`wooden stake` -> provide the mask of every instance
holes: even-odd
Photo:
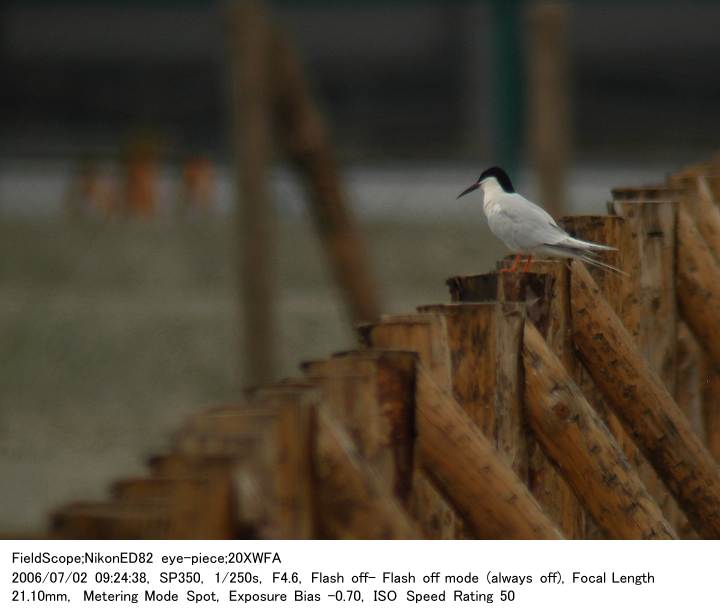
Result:
[[[521,343],[521,330],[524,318],[524,305],[516,303],[492,303],[435,305],[419,307],[419,312],[440,314],[444,316],[450,361],[451,390],[455,399],[496,448],[504,461],[511,466],[518,476],[527,481],[528,467],[527,441],[519,391],[519,354]]]
[[[304,371],[321,389],[328,408],[333,410],[352,436],[359,451],[371,465],[380,479],[402,502],[406,502],[411,491],[413,463],[415,354],[402,351],[364,350],[340,354],[329,360],[302,364]]]
[[[177,509],[178,527],[178,536],[184,539],[234,539],[234,526],[229,501],[223,484],[208,477],[195,474],[190,476],[168,478],[154,477],[145,477],[121,480],[115,483],[112,489],[114,497],[123,502],[142,504],[165,504]]]
[[[309,91],[301,61],[285,36],[276,32],[273,38],[273,74],[274,98],[280,129],[280,136],[287,155],[299,171],[307,191],[314,221],[334,273],[335,278],[343,294],[351,318],[354,323],[378,319],[381,311],[377,287],[371,274],[365,247],[342,190],[339,175],[324,121]]]
[[[620,216],[585,216],[563,219],[564,228],[583,239],[613,246],[619,249],[602,257],[608,263],[626,272],[626,277],[596,268],[589,269],[608,302],[633,337],[640,352],[655,372],[661,376],[671,394],[676,392],[677,313],[675,297],[674,248],[676,203],[671,201],[653,202],[641,200],[676,194],[661,187],[644,187],[637,189],[624,189],[626,194],[637,199],[633,201],[616,201],[611,204],[611,212]],[[605,420],[629,459],[635,466],[649,492],[660,506],[666,519],[678,530],[687,524],[684,517],[660,478],[625,431],[619,419],[608,409],[603,396],[596,393],[597,389],[591,378],[583,379],[583,390],[593,405]]]
[[[421,537],[420,533],[398,502],[391,494],[357,452],[350,437],[327,409],[320,409],[317,418],[317,431],[313,462],[315,470],[315,490],[317,495],[319,534],[321,538],[346,539],[412,539]]]
[[[701,374],[702,376],[701,381],[703,385],[703,423],[706,436],[708,449],[712,454],[717,462],[720,463],[720,369],[706,356]]]
[[[445,320],[441,315],[428,314],[385,317],[379,322],[360,326],[359,333],[364,345],[377,349],[399,349],[415,353],[420,357],[420,361],[442,387],[448,390],[451,386],[450,361],[447,340],[447,330]],[[420,526],[424,537],[436,539],[464,538],[470,534],[463,520],[454,506],[440,493],[420,462],[419,456],[414,455],[415,460],[411,491],[408,502],[412,516]]]
[[[640,355],[630,335],[607,303],[597,285],[582,264],[573,262],[571,279],[573,330],[574,339],[585,366],[631,435],[684,510],[693,526],[703,538],[720,538],[720,471],[709,453],[692,430],[685,417],[661,382]]]
[[[720,267],[715,257],[692,220],[688,212],[681,210],[678,216],[678,244],[677,297],[678,305],[684,319],[700,343],[716,365],[720,365],[720,330],[717,326],[717,318],[720,313]]]
[[[461,336],[459,345],[464,340],[475,355],[479,355],[488,367],[493,380],[479,379],[485,385],[476,389],[488,392],[490,400],[494,399],[498,426],[505,429],[505,441],[501,440],[501,431],[496,429],[498,451],[523,452],[524,473],[518,473],[527,483],[533,495],[567,538],[582,538],[586,536],[584,514],[581,506],[571,489],[557,471],[525,426],[525,411],[521,406],[522,379],[519,373],[520,364],[518,351],[524,316],[539,327],[558,353],[571,367],[574,363],[569,322],[569,291],[567,270],[563,262],[535,261],[532,273],[501,274],[456,277],[448,280],[453,300],[462,302],[499,299],[488,304],[496,336],[488,343],[480,345],[476,336]],[[465,355],[452,352],[453,364],[461,363]],[[467,412],[468,409],[459,394],[455,384],[455,395]],[[495,443],[491,435],[484,430],[491,442]],[[483,304],[462,304],[479,307]],[[450,327],[450,316],[446,316]]]
[[[274,288],[272,266],[272,227],[268,185],[268,171],[271,158],[271,136],[270,115],[271,109],[270,56],[270,30],[267,16],[260,1],[243,0],[229,4],[227,12],[231,96],[230,101],[230,112],[232,119],[232,147],[234,151],[237,201],[236,210],[241,299],[245,365],[244,384],[255,386],[271,382],[274,376],[275,358]]]
[[[416,403],[419,454],[424,468],[441,488],[442,492],[462,513],[476,537],[492,539],[550,539],[562,536],[517,476],[499,457],[492,446],[472,420],[459,406],[432,378],[429,372],[421,365],[418,369]]]
[[[675,397],[677,404],[687,417],[693,429],[703,442],[706,442],[703,412],[703,392],[701,379],[705,366],[702,348],[696,340],[685,323],[681,322],[678,329],[677,354],[677,393]]]
[[[135,539],[146,540],[183,538],[175,525],[176,519],[172,507],[158,504],[112,503],[74,503],[65,506],[52,515],[51,526],[51,537],[57,539]]]
[[[525,399],[528,421],[546,453],[554,462],[608,538],[623,539],[675,539],[674,533],[603,422],[586,400],[536,328],[527,322],[524,329],[523,356],[525,371]]]
[[[720,213],[713,190],[713,186],[717,187],[718,183],[711,183],[711,169],[702,169],[694,171],[690,170],[670,178],[670,182],[676,185],[681,191],[681,196],[684,207],[697,224],[698,231],[707,244],[716,261],[720,260]],[[717,364],[707,352],[701,351],[702,358],[695,357],[688,367],[687,379],[694,384],[701,383],[702,409],[703,420],[700,434],[704,434],[713,455],[720,460],[720,450],[717,445],[720,441],[720,436],[712,433],[720,423],[720,397],[716,394],[720,393],[720,371]],[[694,346],[689,345],[689,352],[698,355]],[[693,408],[686,410],[694,414],[698,410]]]

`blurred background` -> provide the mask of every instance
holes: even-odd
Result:
[[[244,139],[232,49],[238,35],[227,15],[244,1],[61,1],[5,1],[0,8],[0,486],[0,534],[41,532],[50,509],[64,501],[101,497],[109,480],[141,469],[146,454],[162,447],[169,432],[193,409],[239,397],[256,358],[248,350],[242,259],[248,234],[235,215],[247,186],[236,160]],[[517,180],[518,190],[556,213],[604,213],[610,187],[656,181],[682,165],[708,157],[717,147],[720,130],[720,4],[708,1],[666,2],[396,1],[309,0],[264,3],[271,19],[302,58],[309,90],[325,124],[345,196],[381,312],[410,312],[419,304],[446,301],[446,277],[489,269],[507,251],[489,235],[479,203],[454,198],[487,167],[501,163]],[[269,195],[260,251],[273,348],[269,378],[296,374],[298,362],[355,345],[351,318],[302,186],[282,147],[276,145],[266,167]]]

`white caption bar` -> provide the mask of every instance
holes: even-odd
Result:
[[[710,557],[717,554],[718,542],[560,541],[556,542],[460,541],[453,542],[201,541],[3,541],[0,545],[3,614],[35,614],[52,610],[53,614],[129,613],[140,614],[230,613],[343,615],[374,612],[468,614],[480,611],[497,614],[526,614],[535,609],[552,609],[554,615],[607,614],[609,609],[628,614],[636,610],[661,614],[697,610],[699,614],[716,602],[717,570]]]

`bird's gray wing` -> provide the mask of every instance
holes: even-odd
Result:
[[[528,250],[548,244],[552,245],[564,241],[569,235],[559,227],[547,212],[518,194],[506,194],[496,203],[488,217],[488,222],[491,230],[513,250]]]

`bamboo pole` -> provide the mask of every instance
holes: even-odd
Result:
[[[608,538],[621,539],[666,539],[675,538],[674,532],[651,497],[603,422],[584,397],[559,360],[550,349],[539,332],[529,322],[524,326],[523,353],[525,372],[525,400],[528,420],[533,431],[547,454],[554,462],[600,528],[604,530]]]
[[[501,539],[550,539],[562,536],[517,476],[499,457],[492,446],[472,420],[446,391],[441,388],[421,363],[417,375],[416,414],[419,453],[424,469],[432,476],[448,499],[455,505],[478,538]]]
[[[234,151],[237,200],[236,211],[242,315],[243,357],[250,358],[245,364],[244,384],[253,386],[271,382],[274,376],[275,358],[274,288],[272,266],[272,225],[268,186],[268,176],[271,157],[271,86],[269,73],[270,63],[270,29],[267,16],[260,1],[243,0],[231,4],[227,10],[231,98],[229,103],[232,120],[232,147]]]
[[[296,51],[289,43],[286,37],[276,31],[273,37],[273,92],[281,142],[288,156],[300,173],[308,195],[314,222],[353,323],[374,320],[380,316],[380,303],[377,285],[371,274],[365,247],[342,190],[339,174],[325,124],[310,92],[301,62]]]
[[[686,419],[668,392],[637,351],[630,335],[610,307],[585,267],[578,263],[573,263],[571,277],[573,337],[584,364],[638,445],[677,500],[698,533],[705,538],[720,538],[720,471],[711,456],[691,429]]]
[[[533,167],[538,170],[540,200],[555,217],[566,209],[566,178],[571,146],[571,130],[569,80],[569,60],[568,37],[569,9],[566,3],[544,3],[532,5],[528,10],[528,25],[527,58],[529,77],[529,140]]]
[[[463,304],[469,312],[485,306],[495,335],[481,337],[459,329],[457,348],[468,347],[463,353],[452,347],[452,334],[448,334],[451,344],[454,373],[462,372],[465,356],[479,355],[489,374],[475,387],[472,380],[462,379],[461,383],[471,386],[469,391],[484,391],[489,404],[493,404],[498,426],[484,432],[500,451],[522,451],[525,472],[521,475],[533,495],[567,538],[584,538],[586,534],[584,512],[575,495],[525,427],[525,411],[521,404],[522,377],[519,373],[519,346],[524,316],[538,327],[547,338],[553,349],[573,370],[575,362],[570,335],[569,285],[566,267],[562,262],[543,261],[534,263],[534,272],[499,275],[495,273],[476,276],[455,277],[448,281],[453,301],[467,302],[489,300],[487,304]],[[465,410],[469,410],[464,401],[467,397],[455,385],[455,395]],[[506,455],[505,460],[511,462],[519,457]],[[504,442],[500,437],[503,426],[506,433]],[[480,372],[475,368],[470,374]]]

